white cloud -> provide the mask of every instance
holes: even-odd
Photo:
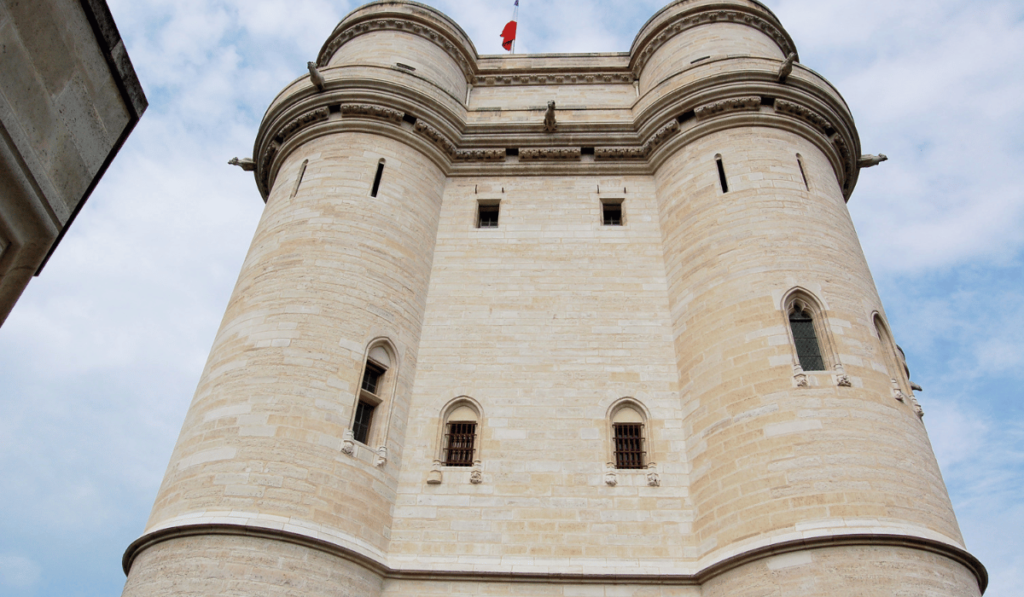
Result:
[[[38,583],[41,577],[42,568],[32,560],[21,556],[0,554],[0,586],[15,589],[23,589],[32,587]]]

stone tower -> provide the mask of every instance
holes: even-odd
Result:
[[[771,11],[755,0],[678,0],[644,25],[628,54],[480,56],[459,26],[433,8],[404,0],[368,3],[345,18],[326,42],[315,64],[274,99],[261,126],[251,164],[266,206],[146,528],[125,554],[126,596],[205,595],[420,597],[450,595],[743,597],[747,596],[980,595],[987,581],[984,567],[966,551],[902,359],[893,339],[847,209],[860,169],[882,158],[862,155],[853,118],[837,90],[799,63],[794,42]]]

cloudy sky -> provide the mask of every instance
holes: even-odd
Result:
[[[30,285],[0,334],[0,596],[118,596],[124,581],[119,557],[141,532],[263,205],[251,176],[225,164],[231,156],[248,157],[263,111],[282,86],[303,73],[336,23],[359,2],[340,0],[108,0],[152,105],[46,268]],[[1016,0],[766,0],[796,40],[804,64],[823,74],[842,91],[854,112],[866,153],[886,153],[891,161],[863,173],[850,206],[897,340],[905,348],[927,414],[926,422],[970,550],[989,567],[992,597],[1016,597],[1024,585],[1024,264],[1024,3]],[[626,52],[641,24],[668,0],[522,0],[517,52]],[[510,16],[512,0],[426,0],[460,22],[482,54],[500,53],[500,29]]]

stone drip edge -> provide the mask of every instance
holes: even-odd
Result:
[[[901,535],[858,534],[828,536],[788,541],[747,551],[721,560],[692,575],[667,574],[661,575],[528,573],[420,570],[397,570],[351,549],[326,541],[287,531],[231,524],[198,524],[163,529],[140,537],[128,547],[122,559],[122,567],[127,577],[135,560],[144,550],[169,540],[211,535],[260,538],[294,544],[335,556],[361,567],[387,580],[420,581],[536,583],[557,584],[619,584],[678,586],[698,586],[744,565],[771,557],[806,550],[864,546],[908,548],[943,556],[964,566],[975,576],[982,594],[986,591],[989,581],[988,573],[981,561],[963,549],[931,539]]]

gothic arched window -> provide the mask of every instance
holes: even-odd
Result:
[[[822,371],[826,369],[815,328],[814,316],[811,312],[796,303],[789,312],[789,320],[798,359],[802,369],[806,371]]]

